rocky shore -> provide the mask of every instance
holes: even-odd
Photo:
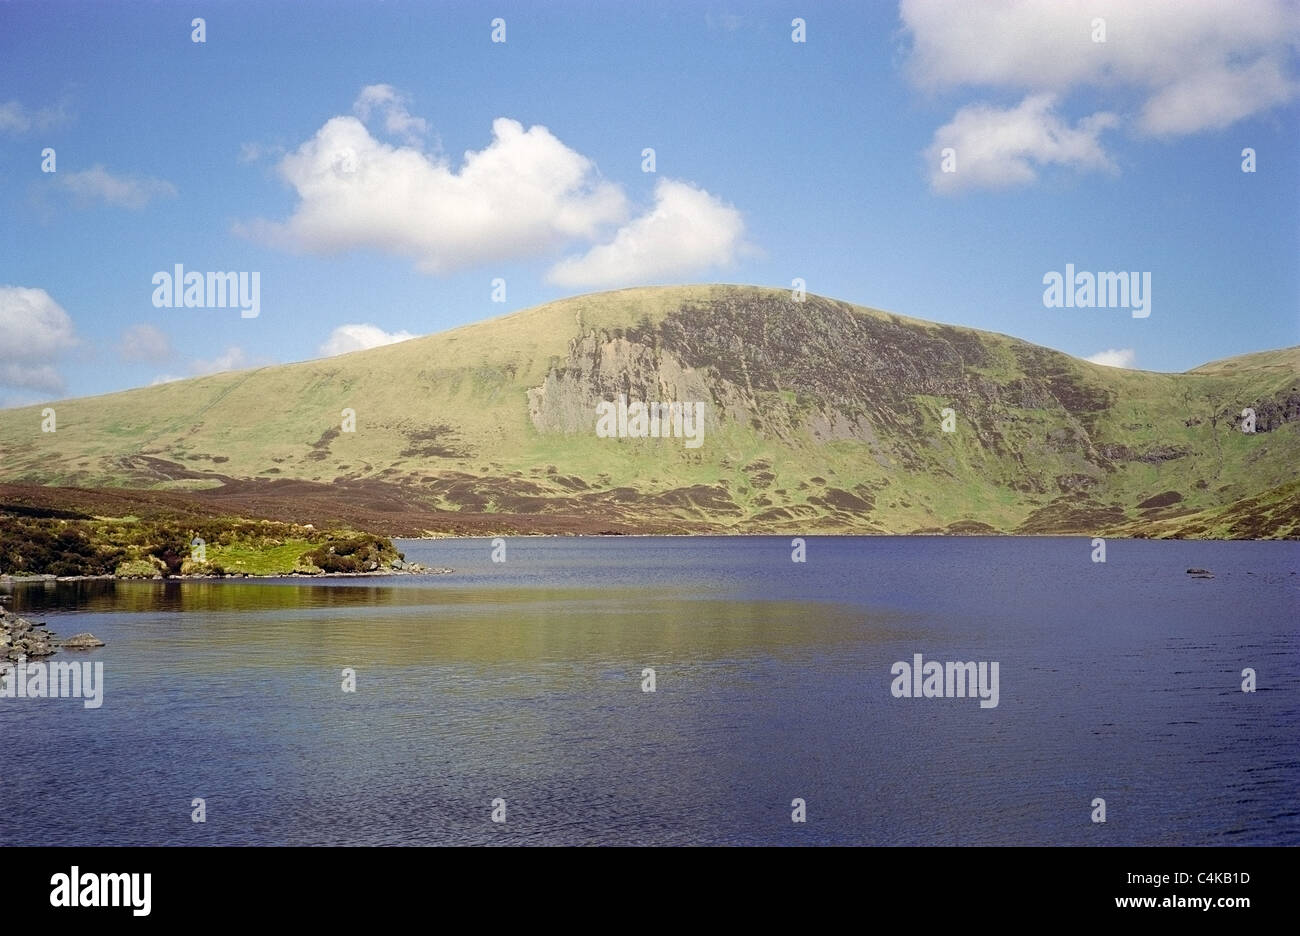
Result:
[[[15,663],[25,658],[30,659],[51,656],[59,649],[90,649],[104,646],[104,642],[88,633],[83,633],[61,640],[41,624],[35,624],[0,607],[0,661]]]
[[[0,572],[0,585],[42,582],[114,581],[182,581],[199,580],[292,578],[315,579],[386,576],[399,575],[435,575],[450,574],[455,571],[450,568],[428,568],[416,563],[402,563],[400,567],[396,564],[391,568],[354,572],[285,572],[266,574],[239,572],[226,572],[222,575],[210,574],[180,574],[164,576],[159,572],[150,576],[131,576],[110,574],[98,575],[57,575],[49,574],[15,575]]]

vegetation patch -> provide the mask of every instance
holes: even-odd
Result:
[[[265,575],[373,572],[390,569],[404,559],[387,537],[345,530],[320,531],[296,524],[228,518],[138,520],[122,518],[74,519],[20,515],[6,509],[0,513],[0,574],[14,575],[97,576],[113,575],[122,578],[165,578],[181,576]]]

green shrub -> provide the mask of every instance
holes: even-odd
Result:
[[[124,550],[111,543],[97,542],[90,537],[85,521],[49,518],[0,516],[0,573],[74,575],[107,575],[126,557]]]
[[[288,567],[299,542],[313,547],[298,557],[296,571],[311,574],[326,572],[356,572],[387,569],[399,555],[387,538],[349,531],[323,532],[292,524],[224,518],[172,520],[98,519],[86,517],[0,515],[0,573],[23,575],[115,575],[134,578],[194,574],[224,575],[229,573],[217,562],[197,562],[191,558],[191,543],[197,536],[211,548],[232,547],[238,554],[273,559],[277,573]],[[288,555],[273,556],[274,549]]]
[[[128,579],[150,579],[161,576],[162,570],[159,565],[148,559],[135,559],[121,563],[116,569],[114,574],[119,578]]]
[[[327,573],[351,573],[387,569],[398,555],[390,540],[384,537],[361,533],[327,534],[325,543],[301,555],[298,562],[315,566]]]
[[[187,558],[180,563],[180,575],[197,575],[222,576],[226,573],[221,566],[213,562],[200,562]]]

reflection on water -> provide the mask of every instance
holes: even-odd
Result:
[[[0,811],[0,843],[1057,843],[1066,844],[1300,842],[1297,637],[1296,544],[1109,543],[1107,565],[1091,564],[1087,540],[809,538],[807,564],[791,564],[788,539],[511,539],[507,564],[493,564],[484,539],[402,543],[409,560],[456,569],[453,575],[317,580],[57,583],[13,586],[11,607],[65,635],[89,629],[109,644],[85,657],[105,662],[105,705],[91,712],[62,700],[0,700],[8,794],[25,809]],[[889,666],[918,652],[933,660],[1000,660],[1001,704],[985,711],[970,699],[893,699]],[[1240,670],[1249,665],[1260,673],[1260,692],[1240,693]],[[1108,824],[1088,822],[1092,797],[1107,798]],[[487,820],[492,798],[510,803],[505,826]],[[192,797],[208,799],[208,823],[189,822]],[[808,823],[790,823],[790,800],[807,799]],[[357,693],[341,692],[344,668],[356,670]],[[1190,566],[1214,569],[1214,580],[1188,580]],[[655,669],[656,692],[642,692],[645,668]]]

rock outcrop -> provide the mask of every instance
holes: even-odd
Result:
[[[10,662],[51,656],[61,647],[68,649],[88,649],[105,646],[104,642],[88,633],[82,633],[63,641],[41,624],[34,623],[0,608],[0,660]]]

